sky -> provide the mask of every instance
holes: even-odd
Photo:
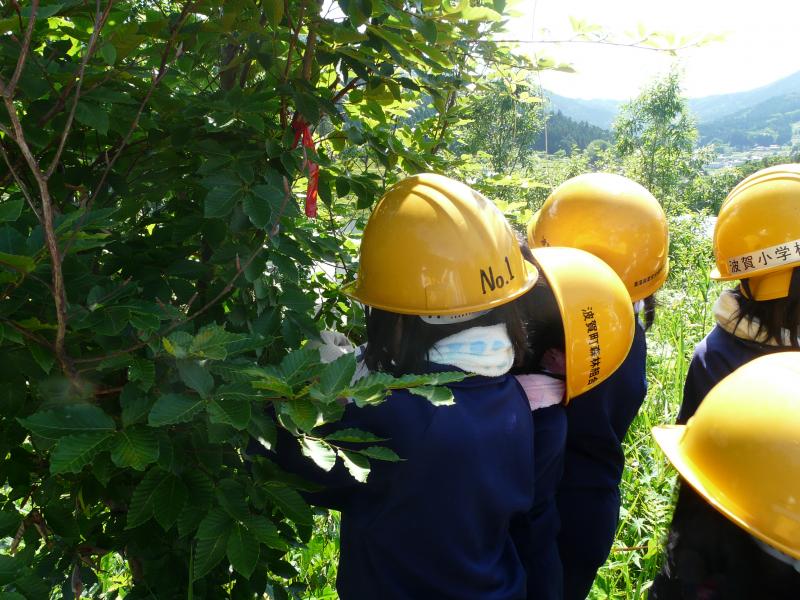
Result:
[[[800,70],[800,0],[518,0],[509,4],[509,9],[520,14],[510,19],[505,39],[538,40],[563,40],[573,36],[569,18],[573,16],[602,27],[616,39],[624,41],[626,32],[636,32],[641,23],[647,30],[668,31],[678,36],[691,35],[724,34],[724,40],[679,52],[677,59],[665,53],[595,44],[524,44],[528,51],[541,52],[562,62],[570,62],[578,73],[570,74],[542,71],[541,80],[544,87],[562,95],[578,98],[597,98],[628,99],[636,95],[643,85],[665,71],[677,60],[684,71],[683,83],[686,96],[695,97],[748,90],[764,85]]]

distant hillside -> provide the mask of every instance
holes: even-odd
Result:
[[[757,104],[707,123],[700,123],[699,128],[702,143],[720,141],[738,148],[747,148],[755,145],[790,144],[792,139],[792,125],[800,121],[800,92],[793,92],[770,98]]]
[[[587,100],[564,97],[549,91],[544,92],[550,103],[553,113],[561,112],[566,116],[578,122],[584,121],[590,124],[605,129],[609,129],[622,102],[617,100],[601,99],[595,99]]]
[[[800,93],[800,71],[767,85],[747,91],[721,95],[716,95],[699,98],[689,99],[689,106],[696,115],[700,123],[721,119],[721,118],[754,106],[774,97]]]
[[[561,150],[570,153],[574,146],[584,150],[593,140],[611,140],[611,131],[596,126],[584,121],[576,121],[559,111],[548,116],[547,125],[547,145],[545,149],[545,131],[541,132],[535,141],[534,150],[546,151],[551,154]]]
[[[800,70],[798,72],[765,86],[742,92],[688,99],[689,107],[696,116],[700,124],[721,121],[723,117],[739,115],[740,112],[750,109],[754,109],[769,100],[775,99],[777,103],[790,110],[791,99],[800,93]],[[585,121],[593,125],[609,129],[623,101],[604,99],[587,100],[570,98],[546,91],[546,95],[549,99],[554,112],[560,111],[566,116],[578,121]],[[759,128],[766,125],[760,124]]]

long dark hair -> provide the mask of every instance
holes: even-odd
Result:
[[[370,370],[388,372],[395,376],[422,372],[428,359],[428,353],[435,343],[449,336],[471,328],[505,323],[515,356],[515,365],[521,363],[528,353],[526,330],[515,302],[511,302],[493,309],[488,313],[472,321],[442,325],[434,325],[426,323],[417,316],[400,314],[368,307],[366,318],[368,340],[364,355],[365,364]]]
[[[795,348],[800,348],[797,337],[800,332],[800,286],[795,282],[800,280],[800,269],[795,268],[793,275],[788,297],[771,300],[754,300],[745,295],[739,285],[731,291],[735,298],[739,307],[735,315],[737,328],[741,321],[758,319],[759,327],[755,337],[766,336],[767,339],[775,340],[779,345],[783,345],[783,329],[789,330],[790,345]]]
[[[656,309],[658,304],[654,294],[643,299],[643,307],[642,314],[644,322],[644,327],[645,331],[650,329],[654,322]]]

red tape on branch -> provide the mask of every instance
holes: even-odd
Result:
[[[319,182],[319,165],[310,160],[306,154],[303,166],[308,168],[308,182],[305,201],[305,213],[308,218],[317,218],[317,201]],[[294,132],[294,141],[291,149],[295,149],[302,140],[303,147],[308,149],[315,150],[315,147],[310,130],[308,125],[299,113],[295,113],[291,125]]]

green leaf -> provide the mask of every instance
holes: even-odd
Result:
[[[236,398],[215,398],[209,405],[207,411],[211,422],[230,425],[237,429],[242,430],[246,428],[251,418],[251,407],[249,401]]]
[[[281,0],[266,0],[263,4],[265,13],[268,17],[269,21],[273,28],[277,28],[280,24],[282,20],[284,12],[284,2]]]
[[[7,585],[13,582],[20,577],[21,577],[24,572],[24,563],[17,558],[6,554],[0,554],[0,585]]]
[[[227,332],[224,328],[217,325],[213,324],[207,326],[202,329],[195,335],[189,348],[189,353],[198,358],[204,358],[216,360],[224,360],[227,356],[227,346],[244,338],[245,335]]]
[[[89,404],[73,404],[59,407],[55,409],[37,412],[25,418],[19,418],[18,421],[26,428],[38,436],[48,439],[55,440],[68,435],[80,433],[112,432],[115,428],[114,421],[99,408]]]
[[[166,532],[176,520],[187,499],[187,492],[186,487],[176,475],[157,467],[152,467],[145,475],[135,489],[129,506],[126,529],[132,529],[146,522],[153,516]]]
[[[117,432],[111,446],[111,458],[118,467],[130,467],[136,470],[142,471],[150,464],[159,459],[159,444],[153,429],[143,426],[134,426]]]
[[[219,507],[215,507],[205,516],[198,527],[196,539],[213,539],[218,537],[225,536],[229,533],[234,522],[229,515]]]
[[[156,427],[191,421],[194,416],[203,408],[203,399],[199,397],[191,397],[180,394],[173,394],[172,393],[162,395],[157,399],[149,413],[148,420],[149,425]]]
[[[342,391],[348,387],[356,369],[356,362],[354,353],[348,353],[329,363],[324,366],[319,378],[319,388],[328,398],[336,398]]]
[[[250,513],[248,506],[244,487],[237,482],[231,479],[223,479],[217,484],[216,493],[217,500],[224,511],[233,518],[241,521],[247,518]]]
[[[108,132],[109,126],[109,118],[108,111],[103,108],[85,101],[79,101],[76,108],[75,117],[77,121],[90,128],[96,131],[101,135],[105,136]]]
[[[36,266],[34,259],[28,256],[22,256],[0,252],[0,267],[4,267],[16,271],[23,273],[28,273],[34,270]]]
[[[311,459],[321,468],[326,471],[330,471],[336,463],[336,453],[328,444],[321,440],[316,439],[304,436],[300,440],[301,449],[303,454]]]
[[[311,526],[313,522],[313,515],[311,509],[296,490],[290,488],[279,482],[268,482],[260,488],[265,494],[281,511],[285,515],[299,525]]]
[[[242,524],[236,523],[233,527],[228,538],[227,551],[227,556],[233,568],[246,578],[249,578],[252,574],[258,561],[260,548],[259,542],[252,533],[245,528]]]
[[[320,416],[320,412],[312,403],[308,398],[297,400],[285,403],[281,403],[281,410],[285,412],[299,428],[305,431],[311,431],[318,423]]]
[[[275,424],[271,417],[261,414],[253,414],[247,429],[248,433],[266,449],[272,449],[276,443],[277,437],[277,432]]]
[[[226,216],[230,213],[237,201],[238,188],[225,186],[214,188],[208,192],[205,199],[204,208],[204,216],[207,218],[221,218]]]
[[[451,405],[455,403],[454,397],[452,391],[448,388],[444,386],[438,386],[434,387],[430,386],[408,387],[408,391],[413,394],[424,397],[435,406],[442,406]]]
[[[46,375],[49,374],[55,362],[55,355],[47,349],[37,344],[33,344],[28,346],[30,352],[34,359]]]
[[[348,442],[349,443],[360,442],[365,443],[385,441],[387,438],[380,438],[371,433],[357,429],[348,428],[346,429],[338,430],[324,437],[324,439],[328,441]]]
[[[51,474],[70,473],[78,473],[91,461],[96,454],[107,447],[108,441],[113,435],[109,432],[95,432],[89,433],[75,434],[63,437],[59,440],[50,457],[50,470]]]
[[[283,378],[277,375],[265,372],[258,377],[260,378],[252,383],[253,387],[257,389],[274,392],[280,397],[290,399],[294,397],[293,389]]]
[[[9,537],[13,537],[16,533],[22,519],[21,515],[12,507],[7,507],[7,508],[0,510],[0,538]]]
[[[42,6],[37,10],[36,17],[38,19],[45,19],[57,14],[62,9],[64,5],[63,3],[47,3],[47,6]],[[30,18],[32,11],[32,5],[27,5],[21,9],[21,15],[26,19]]]
[[[228,538],[227,534],[209,539],[198,539],[194,553],[193,578],[196,580],[200,579],[213,569],[222,559],[226,554]]]
[[[364,456],[347,450],[340,449],[336,452],[342,460],[348,471],[355,480],[363,483],[367,481],[370,470],[370,464],[368,459]]]
[[[145,359],[135,359],[129,367],[128,372],[129,381],[136,382],[140,382],[142,387],[145,391],[149,390],[153,385],[155,381],[155,365],[153,361]]]
[[[269,225],[271,212],[268,202],[252,194],[247,194],[244,199],[242,206],[244,212],[248,217],[254,226],[263,229]]]
[[[290,385],[306,379],[313,368],[317,366],[320,362],[319,351],[314,348],[305,347],[294,351],[284,357],[280,364],[280,370],[283,377]]]
[[[242,522],[258,541],[272,548],[284,551],[288,549],[288,544],[282,539],[276,526],[268,519],[262,515],[251,515]]]
[[[138,422],[145,421],[153,403],[153,399],[140,389],[137,385],[129,383],[124,387],[120,397],[120,402],[122,409],[121,417],[123,426],[128,427]]]
[[[113,66],[116,61],[117,54],[116,49],[113,44],[107,42],[100,47],[99,52],[103,59],[109,66]]]
[[[24,202],[22,198],[15,200],[10,200],[0,203],[0,222],[11,222],[15,221],[19,218]]]
[[[364,449],[359,449],[357,452],[371,458],[391,462],[396,462],[402,460],[392,449],[382,446],[371,446]]]
[[[162,339],[164,347],[168,353],[178,359],[185,358],[187,355],[189,347],[193,341],[193,337],[189,333],[181,331],[175,331],[166,338]]]
[[[177,364],[178,369],[181,379],[186,385],[199,393],[201,397],[207,398],[211,392],[214,386],[214,381],[213,377],[208,370],[199,364],[199,362],[190,360],[179,360]]]

